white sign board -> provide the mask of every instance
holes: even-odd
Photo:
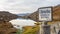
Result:
[[[39,8],[39,21],[52,21],[52,11],[51,7],[48,7],[44,8]]]

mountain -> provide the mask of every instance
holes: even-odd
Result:
[[[0,11],[0,34],[16,34],[17,30],[17,29],[13,27],[13,26],[9,21],[13,19],[16,19],[18,16],[14,14],[8,12],[2,11]]]
[[[15,15],[22,16],[26,16],[32,14],[30,13],[25,13],[23,14],[17,14]]]
[[[0,11],[0,21],[9,21],[13,19],[16,19],[18,16],[14,14],[4,11]]]

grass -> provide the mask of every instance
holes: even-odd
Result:
[[[18,30],[16,34],[22,34],[22,30],[18,29]]]

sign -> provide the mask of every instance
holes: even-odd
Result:
[[[52,21],[52,8],[50,7],[43,7],[45,8],[40,8],[38,9],[39,13],[39,21]]]

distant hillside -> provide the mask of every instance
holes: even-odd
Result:
[[[9,21],[13,19],[16,19],[18,16],[14,14],[4,11],[0,11],[0,21]]]
[[[26,16],[32,13],[25,13],[23,14],[16,14],[19,16]]]

